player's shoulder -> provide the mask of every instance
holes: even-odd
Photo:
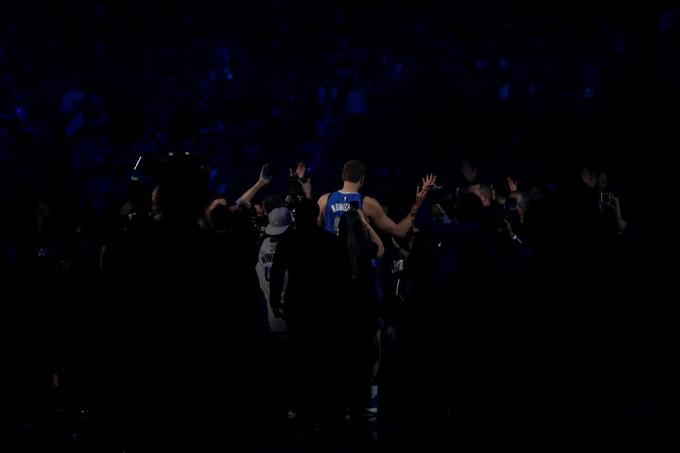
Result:
[[[363,204],[365,207],[372,208],[380,208],[380,204],[377,199],[374,198],[369,196],[364,196],[363,199]]]

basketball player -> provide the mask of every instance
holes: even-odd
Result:
[[[342,174],[343,186],[341,190],[323,195],[318,202],[320,208],[319,225],[331,233],[338,234],[338,228],[341,217],[352,208],[362,210],[369,222],[381,230],[391,235],[402,238],[406,236],[413,226],[413,218],[423,202],[429,190],[436,185],[436,176],[430,174],[423,179],[423,186],[417,189],[416,200],[409,214],[400,222],[396,223],[386,215],[381,205],[375,198],[365,197],[359,192],[364,183],[366,170],[364,164],[357,160],[351,160],[344,165]]]

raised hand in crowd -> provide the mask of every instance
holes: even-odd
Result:
[[[261,169],[259,179],[259,183],[262,185],[266,185],[270,183],[272,179],[271,170],[269,164],[265,164]]]
[[[305,178],[306,170],[306,164],[302,162],[300,162],[297,167],[294,173],[291,168],[290,172],[291,170],[291,177],[294,174],[300,179],[304,179]]]
[[[602,191],[606,189],[608,185],[608,179],[606,173],[597,174],[587,167],[584,167],[582,171],[582,179],[585,184],[592,189]]]
[[[271,170],[269,164],[265,164],[262,168],[257,182],[251,187],[242,195],[237,200],[235,204],[235,209],[242,205],[249,209],[251,206],[251,201],[259,191],[270,183],[272,179]]]
[[[437,176],[433,174],[429,174],[422,178],[422,185],[416,187],[416,201],[412,209],[411,214],[414,218],[418,210],[422,205],[427,198],[429,191],[433,189],[438,188],[437,183]]]
[[[470,162],[467,160],[462,163],[461,172],[466,180],[470,184],[474,184],[477,178],[477,167],[473,167]]]
[[[585,167],[584,167],[582,171],[582,179],[585,184],[589,187],[593,189],[595,189],[596,183],[596,178],[594,174],[589,168]]]
[[[305,177],[307,168],[303,162],[300,162],[296,170],[294,175],[297,176],[298,180],[303,192],[306,199],[312,199],[312,188],[311,179]],[[293,176],[293,172],[291,168],[291,176]]]

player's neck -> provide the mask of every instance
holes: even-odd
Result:
[[[344,181],[343,185],[342,192],[356,192],[358,193],[361,187],[362,186],[358,183],[354,183],[346,181]]]

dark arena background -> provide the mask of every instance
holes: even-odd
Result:
[[[656,267],[675,270],[673,192],[680,86],[680,6],[674,1],[623,2],[389,1],[163,1],[0,1],[0,452],[125,452],[192,451],[297,452],[680,451],[678,433],[677,316],[670,315],[676,296],[645,276],[672,282]]]

